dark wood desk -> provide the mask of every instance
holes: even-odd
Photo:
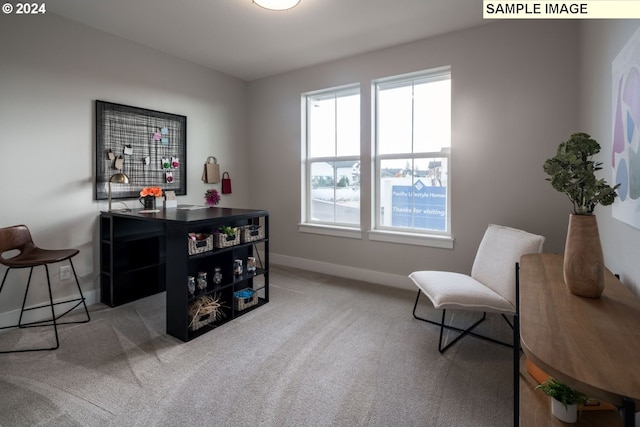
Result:
[[[552,377],[595,398],[608,402],[625,409],[624,426],[634,426],[634,411],[640,410],[640,300],[609,271],[606,272],[604,292],[600,298],[585,298],[571,294],[564,283],[562,269],[563,259],[561,255],[549,254],[533,254],[522,256],[519,273],[519,318],[521,343],[525,356]],[[540,413],[532,399],[526,399],[531,384],[522,389],[524,381],[521,374],[520,425],[552,425],[550,420],[548,424],[529,424],[531,419],[541,419]],[[597,424],[590,417],[584,410],[580,421],[585,425],[624,425],[613,410],[615,424],[609,419]]]
[[[100,220],[101,256],[101,302],[113,306],[122,304],[166,290],[167,333],[182,340],[187,341],[248,311],[239,311],[234,308],[234,292],[248,287],[260,292],[259,306],[269,301],[269,287],[268,268],[269,262],[268,237],[269,211],[225,208],[205,208],[193,210],[169,209],[154,213],[140,213],[141,210],[102,212]],[[257,241],[245,242],[230,247],[216,248],[199,254],[189,255],[189,233],[212,233],[222,226],[240,227],[257,224],[263,228],[264,236]],[[220,295],[224,302],[224,319],[196,330],[189,329],[188,307],[198,298],[207,295]],[[245,272],[241,275],[233,275],[233,262],[237,257],[244,261],[249,256],[259,255],[257,245],[261,245],[264,258],[256,272]],[[189,295],[187,284],[187,276],[196,276],[201,271],[208,272],[209,284],[205,290]],[[214,265],[222,268],[223,282],[215,286],[212,281]]]

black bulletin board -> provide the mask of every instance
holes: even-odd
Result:
[[[96,100],[96,191],[95,196],[96,200],[108,199],[108,180],[115,174],[121,172],[128,176],[130,184],[112,184],[112,198],[137,198],[141,189],[148,186],[159,186],[165,191],[173,191],[178,195],[185,195],[187,191],[186,184],[186,116],[172,114]],[[163,159],[168,161],[168,166],[163,163]],[[121,169],[116,169],[120,164],[121,157]]]

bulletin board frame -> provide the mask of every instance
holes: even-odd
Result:
[[[95,186],[95,200],[104,200],[108,199],[108,181],[114,174],[123,173],[130,179],[128,184],[111,184],[112,199],[138,198],[141,188],[151,186],[160,186],[164,191],[174,191],[176,195],[187,195],[187,169],[186,154],[187,132],[187,117],[185,116],[98,100],[95,100],[96,177]]]

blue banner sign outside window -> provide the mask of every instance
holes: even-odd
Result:
[[[446,187],[436,187],[424,185],[419,179],[413,186],[403,185],[392,185],[392,226],[440,231],[446,231],[446,222],[447,218],[446,211]]]

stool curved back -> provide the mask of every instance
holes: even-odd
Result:
[[[4,287],[9,271],[15,268],[31,268],[23,300],[18,323],[14,325],[0,327],[0,329],[16,328],[25,328],[39,326],[53,326],[55,337],[55,346],[51,347],[10,350],[0,350],[1,353],[47,350],[53,350],[59,348],[58,325],[73,323],[84,323],[89,321],[90,317],[75,269],[71,258],[79,253],[78,249],[42,249],[36,246],[26,225],[17,225],[0,229],[0,264],[8,266],[0,286],[0,295]],[[54,302],[49,273],[48,265],[59,262],[69,260],[80,297],[75,297],[67,300]],[[25,308],[33,271],[33,267],[45,266],[49,300],[49,302]],[[25,312],[49,308],[51,313],[50,318],[28,322],[23,322],[23,316]],[[63,322],[57,322],[61,317],[69,313],[82,304],[87,320]],[[56,314],[55,306],[74,304],[61,314]],[[18,251],[6,257],[7,252]]]

